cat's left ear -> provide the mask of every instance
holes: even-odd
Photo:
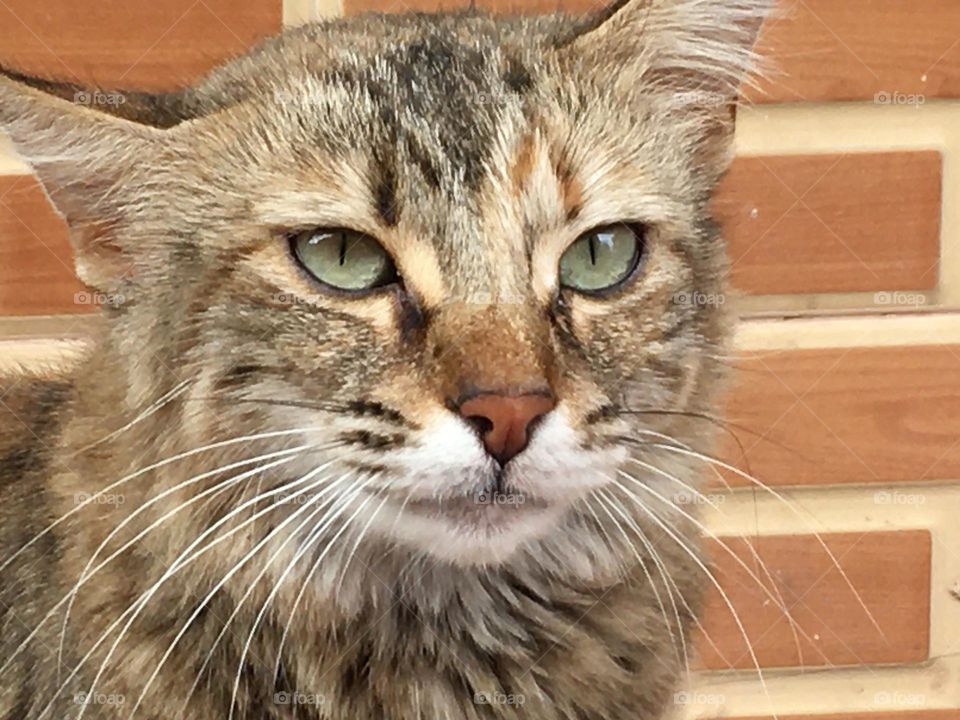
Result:
[[[638,93],[675,108],[678,117],[701,117],[707,153],[718,153],[718,163],[731,139],[740,85],[757,63],[753,47],[763,21],[769,13],[773,0],[617,0],[614,4],[589,20],[562,43],[561,52],[574,56],[609,83],[626,82]]]
[[[165,131],[109,115],[46,93],[0,75],[0,130],[8,134],[19,157],[34,170],[54,206],[67,220],[74,249],[78,276],[86,285],[105,291],[113,291],[129,264],[113,230],[127,209],[142,198],[143,167],[159,155]]]

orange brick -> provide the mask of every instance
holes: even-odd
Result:
[[[760,667],[804,667],[923,662],[928,657],[931,538],[926,530],[909,531],[827,534],[821,538],[837,561],[836,565],[815,536],[803,535],[720,539],[751,572],[747,571],[714,541],[708,547],[718,581],[739,617]],[[702,623],[713,645],[700,635],[697,644],[703,667],[710,669],[750,669],[755,667],[745,640],[719,592],[710,587]],[[785,604],[797,626],[794,631],[782,608]],[[753,546],[765,570],[750,551],[747,543]]]
[[[211,68],[244,51],[262,38],[279,32],[282,26],[282,0],[152,0],[148,2],[126,2],[122,0],[5,0],[0,6],[0,64],[41,75],[107,87],[152,89],[173,87],[192,82]]]
[[[74,303],[74,294],[83,290],[83,286],[73,272],[73,256],[65,224],[53,210],[36,180],[30,176],[0,176],[0,315],[44,315],[87,312],[92,309],[90,305]]]
[[[885,483],[957,479],[960,470],[960,345],[930,345],[920,346],[840,348],[757,352],[735,363],[739,367],[727,417],[745,452],[727,437],[719,454],[770,486],[818,484]],[[738,476],[726,474],[732,485],[750,484]]]
[[[725,230],[732,264],[732,282],[738,289],[753,294],[933,289],[937,284],[940,248],[941,191],[941,155],[933,151],[743,157],[737,159],[718,191],[714,205]]]

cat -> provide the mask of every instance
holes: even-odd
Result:
[[[352,17],[288,30],[181,91],[162,94],[87,89],[6,70],[0,73],[0,124],[69,225],[77,273],[99,305],[96,333],[83,360],[64,376],[4,378],[0,384],[0,617],[0,719],[108,718],[414,720],[513,718],[534,720],[659,718],[669,711],[692,651],[688,641],[707,579],[696,517],[674,498],[696,491],[708,474],[716,411],[726,383],[730,304],[695,301],[725,293],[725,249],[709,208],[710,195],[730,162],[738,88],[752,66],[754,39],[768,7],[764,0],[625,0],[591,16],[495,17],[479,12]]]

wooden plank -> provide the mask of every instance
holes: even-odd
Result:
[[[772,294],[934,289],[938,279],[942,160],[939,152],[929,151],[746,157],[737,158],[714,199],[717,214],[725,229],[732,266],[732,282],[740,290],[754,294]]]
[[[84,288],[73,272],[73,257],[64,222],[55,214],[36,180],[30,176],[0,176],[0,315],[41,315],[90,312],[93,308],[92,303],[82,303]]]
[[[834,666],[923,662],[928,656],[930,591],[931,537],[927,530],[828,534],[821,537],[837,561],[836,565],[814,536],[804,535],[722,539],[722,543],[750,569],[749,573],[715,542],[708,544],[715,574],[738,615],[761,668]],[[744,637],[719,593],[713,588],[708,595],[702,621],[710,643],[701,635],[696,643],[704,669],[751,669],[755,666]],[[796,626],[793,630],[782,606],[788,608]],[[748,543],[755,549],[757,558],[750,551]],[[870,621],[871,614],[880,630]]]
[[[744,451],[726,436],[718,454],[770,486],[817,484],[884,483],[959,479],[960,467],[960,345],[908,345],[903,346],[836,348],[757,352],[733,363],[738,367],[727,415]],[[732,485],[749,485],[742,477],[725,473]]]
[[[193,81],[211,68],[242,52],[261,39],[280,31],[282,24],[282,0],[154,0],[150,2],[133,3],[122,0],[81,0],[65,1],[5,0],[0,6],[0,64],[42,75],[106,87],[154,89],[173,87]]]

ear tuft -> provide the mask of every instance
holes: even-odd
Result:
[[[732,145],[740,87],[758,65],[753,46],[774,0],[625,0],[608,9],[564,44],[561,51],[603,87],[618,87],[625,95],[646,102],[657,122],[673,125],[685,145],[685,150],[706,186],[713,187],[732,161]]]
[[[713,93],[735,98],[739,88],[751,69],[758,65],[753,49],[760,27],[770,11],[772,0],[626,0],[610,7],[568,43],[571,49],[592,54],[601,52],[633,65],[640,74],[638,81],[654,90],[670,88],[679,91]]]

